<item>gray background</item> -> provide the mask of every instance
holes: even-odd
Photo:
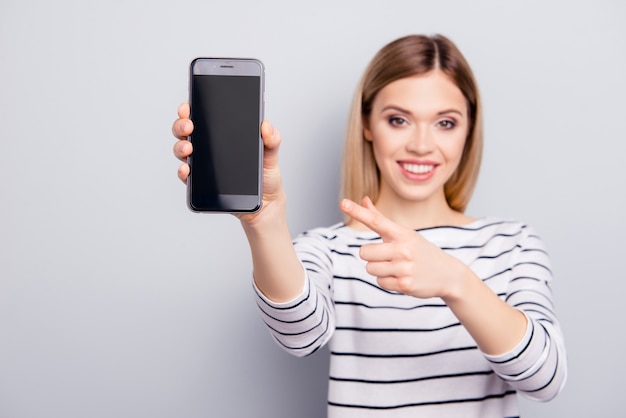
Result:
[[[339,163],[345,122],[352,93],[364,67],[377,50],[392,39],[410,33],[444,33],[457,42],[475,70],[485,102],[486,144],[483,169],[469,214],[521,218],[538,229],[550,249],[554,263],[556,301],[568,345],[570,376],[565,391],[549,404],[522,402],[525,417],[616,416],[623,404],[623,321],[625,176],[622,171],[625,136],[626,8],[621,1],[313,1],[86,1],[2,0],[0,7],[0,395],[0,418],[199,417],[322,417],[325,410],[327,351],[299,360],[281,351],[271,340],[258,317],[251,293],[249,251],[238,221],[229,215],[200,215],[189,212],[184,204],[185,188],[177,178],[170,129],[178,104],[187,98],[187,67],[192,58],[202,55],[256,57],[264,61],[267,72],[267,115],[283,133],[282,168],[289,199],[288,216],[292,233],[339,220],[337,205]]]

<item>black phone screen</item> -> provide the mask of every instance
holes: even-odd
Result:
[[[229,207],[242,205],[233,201],[246,201],[245,197],[241,199],[235,196],[250,196],[247,200],[253,203],[259,194],[260,158],[261,149],[260,144],[261,78],[256,76],[224,75],[192,75],[191,104],[191,118],[194,124],[194,131],[192,135],[193,152],[190,161],[190,205],[197,210],[222,210],[233,211],[255,209],[246,207]],[[256,205],[243,203],[243,206]]]

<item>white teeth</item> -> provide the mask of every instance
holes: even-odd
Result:
[[[405,170],[412,173],[417,174],[424,174],[429,172],[433,170],[434,166],[433,165],[415,164],[408,164],[406,163],[402,165]]]

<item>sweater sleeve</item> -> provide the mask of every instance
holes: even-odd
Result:
[[[527,330],[521,342],[510,352],[496,356],[484,355],[490,362],[495,373],[519,391],[522,396],[536,401],[547,401],[555,397],[564,386],[567,375],[567,366],[566,355],[562,333],[555,312],[551,292],[552,273],[549,258],[542,242],[532,229],[526,227],[523,231],[516,262],[512,267],[512,278],[507,290],[505,302],[524,313],[528,320]]]
[[[293,300],[282,303],[273,302],[267,298],[254,286],[255,293],[261,317],[269,329],[270,333],[279,345],[288,352],[298,357],[310,355],[324,345],[329,340],[333,333],[335,325],[334,308],[332,298],[332,259],[326,234],[321,230],[313,230],[298,236],[294,241],[294,246],[305,271],[305,285],[302,293]]]

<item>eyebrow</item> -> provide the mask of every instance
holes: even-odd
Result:
[[[455,113],[459,115],[460,116],[464,116],[464,114],[460,111],[456,109],[449,109],[447,110],[441,111],[436,114],[441,115],[443,115],[451,113]]]
[[[413,113],[408,110],[403,108],[395,105],[388,105],[390,106],[385,106],[381,111],[385,112],[383,111],[391,110],[406,114],[411,114]],[[465,116],[463,112],[459,110],[454,108],[449,108],[451,109],[447,109],[437,112],[437,115],[444,115],[452,113],[455,113],[462,117]]]

